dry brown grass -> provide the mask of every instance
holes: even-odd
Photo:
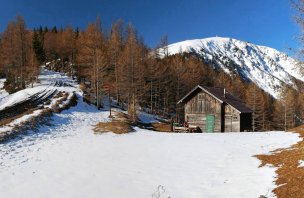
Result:
[[[66,92],[59,92],[54,98],[58,99],[57,100],[51,107],[53,111],[53,112],[58,113],[59,113],[63,110],[68,108],[73,105],[70,103],[75,103],[74,100],[77,100],[75,95],[73,92],[73,97],[69,103],[67,104],[62,104],[66,101],[67,101],[69,94]]]
[[[36,110],[39,108],[32,108],[34,109],[30,109],[26,111],[21,114],[19,114],[13,117],[4,119],[0,121],[0,126],[4,126],[7,125],[17,119],[29,114],[31,114]]]
[[[261,167],[267,164],[273,165],[278,168],[276,172],[277,174],[276,184],[278,187],[272,191],[277,195],[278,198],[304,198],[304,190],[303,186],[304,180],[304,167],[299,167],[299,160],[304,160],[304,139],[296,144],[292,145],[290,148],[284,149],[279,149],[275,151],[270,155],[257,155],[256,157],[262,161]],[[292,132],[299,133],[302,139],[304,136],[304,126],[300,126],[296,128],[289,131]]]
[[[65,93],[65,92],[60,91],[52,98],[56,98],[54,99],[58,98],[63,97]]]
[[[23,133],[27,131],[28,130],[33,130],[33,131],[37,130],[38,126],[46,123],[52,114],[51,110],[47,109],[45,109],[38,115],[40,116],[33,117],[30,119],[16,126],[14,126],[12,130],[6,132],[0,133],[0,142],[3,142],[9,139],[14,137],[15,135]],[[30,111],[27,112],[30,113]],[[24,115],[23,113],[22,115]],[[15,118],[16,120],[16,117]]]
[[[27,130],[36,130],[36,129],[39,125],[44,124],[48,121],[48,119],[52,114],[53,112],[58,113],[64,110],[76,105],[77,103],[77,97],[74,92],[72,97],[68,103],[62,104],[63,102],[67,100],[68,96],[68,93],[64,92],[59,92],[59,94],[53,97],[58,99],[52,109],[47,108],[43,109],[43,110],[38,116],[34,116],[34,117],[24,122],[19,124],[18,126],[14,126],[14,128],[10,131],[0,133],[0,142],[2,142],[17,135],[17,134],[25,132]],[[2,126],[9,125],[12,121],[25,115],[31,114],[32,112],[36,110],[41,108],[37,107],[38,108],[32,108],[23,113],[18,115],[11,118],[4,119],[0,121],[0,127]],[[62,98],[58,97],[58,95],[62,97]],[[61,107],[58,106],[61,104]]]
[[[152,126],[154,131],[163,132],[171,132],[170,125],[171,124],[165,123],[153,123]]]
[[[44,105],[50,105],[51,104],[51,100],[49,98],[45,103],[44,101]]]
[[[96,127],[93,129],[95,133],[99,133],[112,132],[116,134],[123,134],[128,133],[133,131],[132,127],[130,125],[130,121],[127,115],[123,113],[119,112],[113,112],[113,120],[110,122],[101,122],[94,126]]]
[[[85,90],[86,89],[86,85],[82,82],[79,84],[79,88],[82,90]]]

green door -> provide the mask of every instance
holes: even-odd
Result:
[[[206,118],[206,131],[207,133],[211,133],[214,132],[214,126],[215,116],[213,115],[207,115]]]

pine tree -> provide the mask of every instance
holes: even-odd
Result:
[[[46,32],[44,35],[44,48],[47,62],[48,61],[53,61],[58,59],[59,57],[57,50],[59,42],[58,44],[58,40],[59,41],[58,37],[58,33],[53,31],[49,32]]]
[[[58,27],[54,26],[51,31],[53,33],[57,34],[58,32],[57,28]]]
[[[295,126],[295,117],[296,113],[295,104],[295,91],[291,88],[287,86],[285,86],[281,88],[279,99],[275,102],[274,114],[273,119],[275,127],[276,128],[282,130],[286,130]]]
[[[5,85],[5,89],[10,93],[17,91],[26,87],[26,85],[31,83],[32,81],[30,76],[37,71],[37,67],[36,63],[32,65],[36,60],[36,56],[32,57],[33,53],[33,48],[32,44],[33,34],[31,31],[27,30],[23,17],[17,16],[14,20],[10,22],[4,32],[1,36],[0,43],[0,47],[2,52],[1,64],[3,64],[6,80]]]
[[[265,115],[266,109],[266,105],[263,94],[262,93],[255,84],[251,84],[247,87],[246,92],[246,103],[253,111],[252,121],[253,131],[256,131],[265,130],[265,119],[266,113]]]
[[[20,16],[17,16],[16,21],[15,31],[16,47],[15,51],[16,55],[15,58],[17,62],[17,67],[19,67],[20,75],[20,81],[18,81],[18,85],[19,89],[24,89],[25,87],[25,78],[24,74],[26,70],[26,66],[27,59],[26,61],[27,45],[27,35],[26,37],[27,32],[24,19]]]
[[[121,93],[121,100],[126,103],[128,107],[128,111],[132,121],[136,123],[137,117],[137,111],[140,104],[140,100],[144,97],[144,85],[146,81],[145,78],[148,72],[146,68],[147,64],[146,63],[148,58],[146,48],[143,43],[142,39],[138,38],[137,33],[134,27],[130,24],[128,24],[126,30],[126,38],[123,50],[119,59],[119,63],[121,67],[123,72],[121,73],[119,85]]]
[[[122,37],[123,25],[122,20],[120,20],[118,21],[112,25],[110,38],[109,41],[109,49],[111,65],[114,67],[115,81],[115,90],[116,100],[119,104],[120,102],[120,92],[118,84],[119,78],[119,72],[121,72],[119,62],[119,57],[122,51],[123,43],[123,35]]]
[[[94,94],[96,104],[98,108],[102,106],[101,101],[103,95],[102,91],[104,83],[104,80],[107,68],[109,66],[108,51],[106,45],[107,45],[103,37],[100,18],[99,17],[94,25],[93,23],[89,24],[85,32],[81,33],[79,36],[79,43],[82,47],[79,50],[78,63],[85,66],[90,66],[91,70],[89,75],[92,83],[92,91]]]
[[[33,46],[29,46],[27,50],[27,65],[26,76],[27,80],[31,86],[32,88],[34,82],[37,82],[38,78],[39,71],[39,67],[41,63],[38,59],[37,56],[36,52]],[[34,40],[34,32],[29,34],[28,35],[28,40]],[[44,52],[43,49],[42,52]]]
[[[40,64],[44,63],[46,60],[45,54],[43,46],[43,34],[40,35],[34,28],[33,34],[32,43],[35,54],[36,57]]]

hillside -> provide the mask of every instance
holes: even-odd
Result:
[[[269,197],[275,196],[271,191],[276,187],[273,182],[276,176],[275,168],[265,167],[259,168],[260,161],[253,156],[257,154],[269,154],[269,151],[280,148],[286,148],[300,140],[297,134],[280,132],[250,133],[226,133],[208,134],[162,133],[133,127],[134,132],[122,135],[110,133],[94,134],[94,125],[100,122],[110,122],[108,105],[105,101],[105,107],[99,110],[94,106],[83,102],[83,93],[79,88],[78,84],[65,74],[42,69],[39,77],[40,83],[34,85],[34,88],[29,87],[14,94],[9,95],[1,99],[0,106],[7,108],[19,104],[42,90],[64,91],[77,94],[78,102],[75,106],[61,112],[53,112],[45,123],[31,127],[11,139],[0,143],[0,177],[3,184],[0,188],[0,197],[147,197],[244,197],[258,197],[262,195]],[[156,121],[147,114],[140,114],[141,121],[150,123]],[[11,130],[12,124],[7,127],[0,127],[0,134],[7,130]],[[41,109],[51,104],[39,103]],[[31,115],[25,115],[19,119],[25,120]],[[52,97],[52,103],[61,98]],[[13,121],[14,125],[22,122]],[[113,108],[114,112],[122,110]]]
[[[241,76],[244,80],[248,80],[254,82],[258,86],[276,98],[278,98],[278,90],[285,84],[295,87],[294,80],[296,79],[304,81],[304,77],[300,74],[304,73],[301,69],[298,61],[290,57],[286,54],[268,47],[256,45],[251,43],[230,38],[213,37],[213,38],[190,40],[175,43],[168,46],[168,52],[170,56],[179,53],[192,53],[198,56],[206,63],[211,64],[214,68],[221,69],[230,75],[235,73]]]

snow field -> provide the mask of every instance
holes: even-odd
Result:
[[[133,197],[149,197],[159,194],[163,197],[222,197],[229,198],[244,197],[255,198],[261,195],[272,196],[271,191],[275,186],[273,182],[275,175],[275,169],[270,167],[258,168],[260,162],[252,155],[266,153],[272,150],[289,146],[300,140],[297,134],[281,132],[251,133],[197,134],[175,134],[154,132],[136,128],[136,132],[123,135],[117,135],[110,133],[95,135],[92,130],[94,124],[100,121],[108,121],[108,111],[98,111],[93,107],[79,101],[79,105],[59,114],[55,114],[50,125],[40,128],[38,133],[21,137],[5,144],[0,145],[0,179],[5,182],[0,185],[0,197]]]
[[[20,198],[24,197],[51,198],[82,197],[90,198],[105,197],[109,198],[124,197],[128,198],[157,197],[194,198],[198,197],[215,198],[219,197],[228,198],[256,198],[262,195],[273,197],[272,190],[276,187],[273,182],[276,176],[274,167],[266,167],[258,168],[261,162],[253,155],[260,154],[266,154],[273,150],[280,148],[286,148],[300,140],[299,136],[294,133],[279,132],[251,133],[184,134],[176,133],[161,133],[135,128],[135,132],[122,135],[108,133],[96,135],[92,130],[97,122],[107,122],[109,113],[106,109],[99,111],[95,107],[82,102],[82,93],[78,90],[78,86],[69,78],[61,74],[44,70],[40,78],[40,84],[35,85],[34,89],[45,88],[68,92],[70,97],[74,91],[79,97],[77,106],[53,115],[48,123],[34,131],[30,131],[25,135],[20,135],[16,138],[0,144],[0,197]],[[139,117],[145,122],[159,122],[152,116],[142,112]],[[16,97],[10,95],[4,104],[13,104],[17,101]],[[26,98],[35,92],[26,89],[22,95]]]

